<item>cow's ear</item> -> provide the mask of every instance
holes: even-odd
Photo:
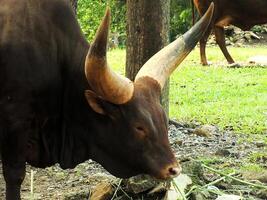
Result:
[[[102,101],[103,100],[99,98],[93,91],[89,90],[85,90],[85,96],[87,100],[87,101],[92,109],[97,113],[99,114],[106,115],[106,113],[103,107]]]

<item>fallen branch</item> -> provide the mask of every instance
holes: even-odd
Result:
[[[221,176],[218,180],[217,178],[216,180],[209,183],[200,187],[194,186],[187,192],[185,196],[187,197],[193,192],[197,189],[199,190],[203,190],[203,189],[216,184],[221,181],[225,180],[226,177],[224,175],[222,178]],[[230,176],[231,176],[235,174],[234,172],[229,174],[227,175]]]
[[[213,185],[214,185],[221,181],[225,180],[226,177],[224,176],[220,178],[207,184],[203,186],[200,187],[203,188]],[[237,173],[233,172],[227,175],[228,176],[232,176]]]
[[[260,40],[260,37],[251,31],[250,34],[252,38]]]
[[[257,184],[242,180],[238,178],[234,177],[230,175],[228,175],[218,170],[212,168],[202,163],[201,164],[202,166],[207,169],[215,173],[220,174],[220,175],[236,181],[246,185],[248,185],[258,188],[263,189],[267,189],[267,186],[261,185],[262,184]]]
[[[120,180],[113,195],[111,199],[112,200],[115,198],[120,187],[122,180],[121,178]]]
[[[181,127],[183,127],[183,124],[174,120],[170,119],[169,120],[169,124],[173,125],[178,128]]]

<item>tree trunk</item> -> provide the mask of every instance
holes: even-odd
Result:
[[[161,49],[168,44],[169,40],[169,20],[170,4],[170,0],[127,0],[127,35],[126,76],[132,80],[133,80],[139,70],[147,60]],[[168,93],[169,95],[169,81],[167,81],[165,86],[162,92],[161,102],[167,114],[168,114],[169,108]]]
[[[75,14],[77,14],[77,4],[78,0],[70,0],[71,3],[74,10]]]

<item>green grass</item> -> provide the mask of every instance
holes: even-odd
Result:
[[[215,124],[224,129],[232,129],[237,132],[244,133],[249,133],[266,134],[267,97],[267,69],[258,67],[250,68],[226,68],[225,65],[226,62],[218,47],[209,47],[207,50],[208,59],[217,65],[204,67],[199,64],[199,48],[194,50],[171,76],[170,87],[170,118],[174,118],[179,121],[197,121],[206,124]],[[229,51],[236,61],[245,62],[250,56],[262,54],[267,55],[267,48],[261,47],[253,47],[239,48],[229,47]],[[117,49],[109,52],[109,62],[112,68],[124,75],[125,57],[125,50]]]
[[[247,172],[262,173],[266,171],[266,169],[265,169],[259,165],[258,164],[254,164],[247,162],[249,163],[245,163],[241,166],[240,167],[240,172],[246,173]]]

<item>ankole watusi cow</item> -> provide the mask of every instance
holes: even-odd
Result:
[[[233,59],[229,53],[226,47],[225,41],[224,26],[233,25],[242,29],[243,30],[249,30],[255,25],[267,23],[267,0],[192,0],[200,15],[202,16],[208,9],[211,2],[214,2],[214,16],[211,22],[209,27],[206,32],[200,40],[200,50],[201,62],[204,66],[208,64],[205,51],[206,47],[207,40],[213,28],[216,40],[216,41],[228,62],[230,64],[234,63]]]
[[[143,173],[162,179],[166,179],[178,175],[181,169],[172,152],[169,143],[167,133],[167,119],[159,100],[161,89],[164,85],[165,81],[196,44],[210,22],[213,12],[213,4],[202,19],[183,36],[164,48],[151,58],[141,69],[134,82],[113,72],[108,65],[106,57],[110,17],[110,12],[108,8],[94,39],[90,46],[82,33],[72,10],[67,0],[0,0],[0,148],[2,156],[3,175],[6,183],[6,199],[20,199],[20,187],[25,175],[25,163],[42,168],[58,163],[63,169],[72,168],[90,158],[101,164],[110,172],[116,176],[124,178]]]

